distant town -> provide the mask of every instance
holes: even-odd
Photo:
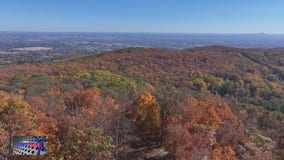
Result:
[[[188,48],[205,46],[210,45],[220,45],[245,48],[271,48],[284,47],[284,35],[254,34],[197,34],[151,33],[77,33],[27,32],[0,32],[0,64],[9,64],[36,63],[52,61],[64,60],[77,57],[100,53],[105,51],[109,51],[123,48],[136,47],[163,48],[178,50],[182,50]]]

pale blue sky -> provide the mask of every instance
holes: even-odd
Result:
[[[159,32],[182,33],[261,33],[284,34],[284,0],[0,0],[0,31],[35,31],[94,32]]]

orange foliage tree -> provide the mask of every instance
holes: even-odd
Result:
[[[64,116],[58,118],[59,122],[58,126],[59,128],[59,132],[58,136],[61,141],[61,146],[60,150],[64,158],[69,159],[112,159],[111,149],[115,146],[112,145],[112,138],[106,135],[111,127],[114,119],[113,115],[116,111],[117,107],[114,103],[113,99],[109,97],[103,97],[98,89],[88,89],[86,90],[76,90],[69,93],[65,96],[65,109]]]
[[[213,150],[212,155],[212,160],[238,160],[238,159],[235,152],[231,147],[232,146],[226,146],[222,147],[217,147]]]
[[[35,117],[36,121],[34,125],[35,126],[33,130],[31,131],[33,136],[34,135],[42,135],[47,136],[47,138],[48,154],[46,155],[48,158],[55,157],[59,154],[58,148],[60,147],[60,143],[59,139],[56,134],[59,130],[58,127],[58,123],[56,117],[52,116],[54,114],[51,114],[45,101],[39,96],[34,96],[32,97],[31,97],[27,100],[31,107],[31,113],[32,113],[37,116]]]
[[[152,94],[148,92],[142,92],[133,103],[134,114],[133,119],[134,122],[136,126],[136,132],[142,139],[147,140],[152,140],[156,141],[159,135],[160,135],[161,123],[161,114],[160,107],[156,100]]]
[[[95,109],[98,105],[99,107],[100,98],[99,91],[95,89],[91,89],[87,90],[80,90],[72,91],[65,99],[66,110],[69,114],[73,115],[77,115],[81,114],[83,110],[87,108],[91,108]]]
[[[6,155],[11,156],[12,152],[11,147],[12,137],[15,136],[21,136],[30,134],[30,132],[35,122],[35,116],[30,111],[30,107],[28,103],[24,101],[22,96],[18,95],[10,95],[4,92],[0,92],[0,127],[1,125],[0,133],[1,136],[0,141],[0,151],[4,155]]]
[[[221,157],[228,154],[228,157],[233,159],[235,155],[233,148],[243,141],[244,133],[243,127],[241,123],[231,111],[228,105],[217,96],[210,95],[205,97],[197,98],[191,97],[187,98],[178,105],[175,113],[171,115],[167,116],[166,122],[167,124],[164,133],[165,133],[165,137],[164,141],[166,149],[170,154],[169,158],[176,159],[199,159],[208,158],[214,155],[216,157]],[[221,148],[217,148],[214,146],[221,146]]]

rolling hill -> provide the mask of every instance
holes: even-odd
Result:
[[[248,49],[223,46],[207,46],[176,51],[176,50],[145,48],[127,48],[61,62],[34,64],[4,65],[0,66],[0,98],[0,125],[4,126],[0,134],[8,140],[12,132],[18,134],[43,134],[49,137],[48,157],[70,159],[72,157],[78,159],[92,158],[99,159],[164,159],[263,159],[281,159],[284,155],[284,49],[279,48],[271,49]],[[4,154],[9,154],[9,149],[3,139],[0,143],[0,151]],[[31,126],[20,125],[23,120],[32,122]],[[18,124],[18,128],[13,128],[7,119]]]

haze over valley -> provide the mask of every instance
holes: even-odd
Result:
[[[160,48],[175,50],[181,50],[189,48],[206,46],[211,45],[229,46],[243,48],[279,48],[284,47],[284,35],[258,34],[195,34],[161,33],[78,33],[42,32],[0,32],[0,64],[23,63],[30,62],[34,63],[61,60],[93,54],[119,49],[133,47]]]

